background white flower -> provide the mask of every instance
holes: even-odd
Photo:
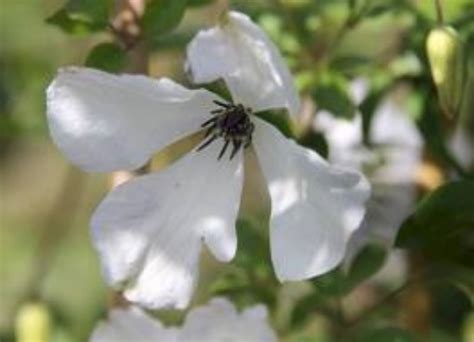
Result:
[[[378,106],[373,117],[369,133],[370,147],[363,144],[361,114],[357,113],[351,120],[337,118],[329,112],[323,111],[318,112],[315,119],[315,128],[325,133],[329,147],[329,160],[336,165],[341,165],[347,167],[354,167],[362,171],[368,178],[372,186],[372,193],[367,205],[367,213],[361,226],[352,237],[349,244],[347,254],[347,261],[351,260],[363,246],[370,242],[381,243],[385,248],[390,248],[402,222],[410,214],[416,199],[416,189],[415,180],[416,172],[421,162],[422,146],[422,139],[414,123],[394,100],[389,95]],[[353,85],[353,96],[356,103],[360,103],[365,96],[367,84],[358,79]]]
[[[242,14],[231,12],[223,25],[202,32],[189,44],[188,65],[197,82],[205,82],[221,76],[228,83],[234,102],[229,104],[205,89],[189,90],[168,79],[155,80],[141,76],[125,75],[117,76],[89,69],[72,68],[61,71],[48,89],[48,119],[53,139],[72,162],[89,171],[108,171],[137,168],[147,161],[154,152],[206,126],[208,137],[200,146],[160,172],[136,178],[114,189],[98,207],[91,221],[94,242],[101,257],[105,276],[111,285],[124,290],[124,296],[129,300],[151,308],[166,307],[185,308],[189,303],[197,276],[199,255],[204,242],[218,260],[228,262],[235,256],[237,242],[235,228],[243,182],[243,146],[252,143],[268,187],[272,205],[270,228],[271,256],[277,277],[281,280],[300,280],[319,275],[335,267],[343,258],[347,241],[362,220],[365,211],[364,204],[369,195],[369,185],[360,173],[333,168],[317,154],[286,138],[272,126],[250,113],[266,109],[286,107],[294,116],[298,108],[298,99],[289,72],[276,49],[260,29]],[[219,160],[229,144],[233,152]]]
[[[187,315],[182,327],[164,327],[159,321],[154,319],[135,306],[124,309],[118,308],[111,311],[107,320],[98,324],[91,337],[91,342],[109,342],[113,341],[130,342],[156,342],[160,341],[167,342],[187,342],[191,341],[214,342],[227,341],[266,342],[277,341],[277,337],[267,321],[267,311],[263,305],[257,305],[246,309],[239,313],[230,301],[224,298],[214,298],[206,305],[192,309]]]

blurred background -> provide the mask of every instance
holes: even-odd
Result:
[[[246,193],[239,226],[239,254],[234,262],[224,265],[204,255],[195,303],[203,303],[216,294],[228,296],[240,307],[262,302],[269,307],[271,322],[282,339],[290,341],[474,341],[472,251],[472,234],[466,254],[449,257],[449,270],[461,269],[450,281],[419,277],[440,255],[392,248],[399,225],[416,209],[418,200],[447,182],[472,178],[473,74],[474,3],[470,0],[443,1],[443,20],[456,28],[468,54],[466,65],[465,100],[455,119],[443,116],[432,82],[424,44],[426,35],[437,23],[436,9],[432,0],[381,1],[321,0],[253,0],[221,1],[189,0],[184,15],[166,29],[155,31],[131,47],[124,46],[129,37],[121,40],[104,25],[97,25],[90,11],[74,12],[74,1],[48,0],[0,0],[0,341],[14,341],[29,308],[46,329],[51,341],[83,341],[87,339],[97,321],[105,316],[107,309],[121,301],[120,296],[107,290],[100,273],[99,261],[91,244],[88,225],[91,214],[117,177],[103,174],[86,174],[68,163],[49,139],[45,111],[45,90],[59,67],[67,65],[87,65],[115,72],[123,71],[147,73],[154,77],[167,76],[189,85],[183,67],[186,45],[198,30],[213,25],[226,7],[242,10],[258,22],[280,48],[292,70],[303,99],[305,115],[301,122],[291,123],[271,113],[263,115],[285,133],[334,162],[359,166],[375,184],[398,183],[384,173],[372,171],[380,163],[378,143],[403,145],[400,140],[384,137],[394,128],[389,121],[381,127],[382,140],[371,144],[369,129],[382,103],[388,99],[411,127],[408,133],[416,142],[401,149],[403,156],[416,148],[416,156],[410,159],[386,159],[402,168],[406,166],[411,170],[402,183],[410,187],[412,195],[395,201],[406,205],[398,212],[385,211],[391,204],[382,204],[381,217],[395,216],[394,220],[373,223],[388,229],[388,235],[373,233],[371,224],[366,228],[378,243],[375,249],[357,247],[346,266],[312,281],[280,285],[273,274],[268,248],[268,203],[264,204],[265,193]],[[107,22],[125,26],[119,15],[122,7],[112,4],[106,14]],[[337,152],[339,147],[351,156],[362,149],[371,160],[348,161]],[[176,324],[183,320],[179,312],[160,312],[155,314],[166,322]],[[348,131],[339,126],[349,125],[357,130],[355,141],[338,144]],[[355,258],[359,262],[356,275],[346,270]],[[157,168],[173,155],[163,156],[154,159]],[[437,267],[434,273],[446,276],[445,268]],[[248,176],[247,182],[259,183],[258,176]],[[216,83],[208,86],[220,92],[222,84]],[[361,245],[369,245],[369,238],[363,236]],[[383,187],[381,197],[386,198],[387,190]],[[446,249],[459,247],[446,245]]]

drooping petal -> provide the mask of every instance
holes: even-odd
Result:
[[[182,341],[190,341],[199,340],[211,342],[232,341],[260,342],[273,341],[277,341],[276,335],[267,322],[267,312],[264,306],[258,305],[247,309],[241,313],[238,313],[232,303],[223,298],[214,298],[208,305],[194,309],[188,314],[180,336]]]
[[[365,178],[357,172],[339,169],[332,167],[316,153],[300,146],[285,137],[272,126],[261,120],[255,120],[254,146],[263,173],[267,182],[271,201],[270,239],[272,259],[279,280],[299,280],[316,276],[329,271],[340,263],[344,255],[347,242],[353,232],[359,227],[365,212],[364,205],[369,196],[370,188]]]
[[[229,12],[225,20],[221,25],[200,32],[188,46],[187,53],[189,71],[195,83],[206,83],[214,81],[220,78],[224,79],[231,93],[235,103],[241,103],[257,111],[280,108],[287,108],[290,114],[295,115],[299,112],[300,102],[290,72],[277,48],[264,32],[244,14],[236,12]]]
[[[90,339],[91,342],[129,342],[133,341],[148,342],[169,342],[178,341],[178,330],[171,328],[166,328],[157,320],[153,319],[137,307],[130,307],[125,309],[118,308],[111,311],[107,320],[99,323],[94,330]]]
[[[199,129],[201,124],[209,118],[209,112],[216,106],[211,102],[219,97],[205,90],[189,90],[166,78],[157,80],[138,75],[115,75],[92,69],[71,67],[60,71],[47,90],[47,103],[48,123],[53,140],[73,163],[88,171],[108,172],[121,169],[128,170],[137,168],[145,163],[153,153],[167,145]]]
[[[226,262],[232,259],[236,250],[236,243],[235,223],[239,207],[243,178],[242,152],[240,152],[231,160],[217,158],[221,145],[220,141],[216,141],[202,151],[192,151],[161,172],[136,178],[114,189],[97,208],[91,223],[95,245],[100,255],[105,275],[111,285],[124,289],[124,295],[129,300],[151,308],[173,307],[182,309],[188,305],[197,275],[199,256],[203,239],[218,260]]]

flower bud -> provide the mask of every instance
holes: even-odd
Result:
[[[442,26],[431,30],[427,37],[426,44],[427,55],[430,63],[433,80],[437,88],[440,105],[444,113],[453,118],[459,111],[462,99],[464,81],[463,48],[462,43],[456,31],[452,27]]]
[[[16,340],[19,342],[46,342],[50,340],[50,318],[49,313],[45,305],[40,303],[27,303],[21,307],[16,317]]]

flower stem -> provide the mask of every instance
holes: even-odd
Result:
[[[437,19],[438,25],[440,26],[444,25],[444,20],[443,9],[441,4],[441,0],[434,0],[435,6],[436,7]]]

